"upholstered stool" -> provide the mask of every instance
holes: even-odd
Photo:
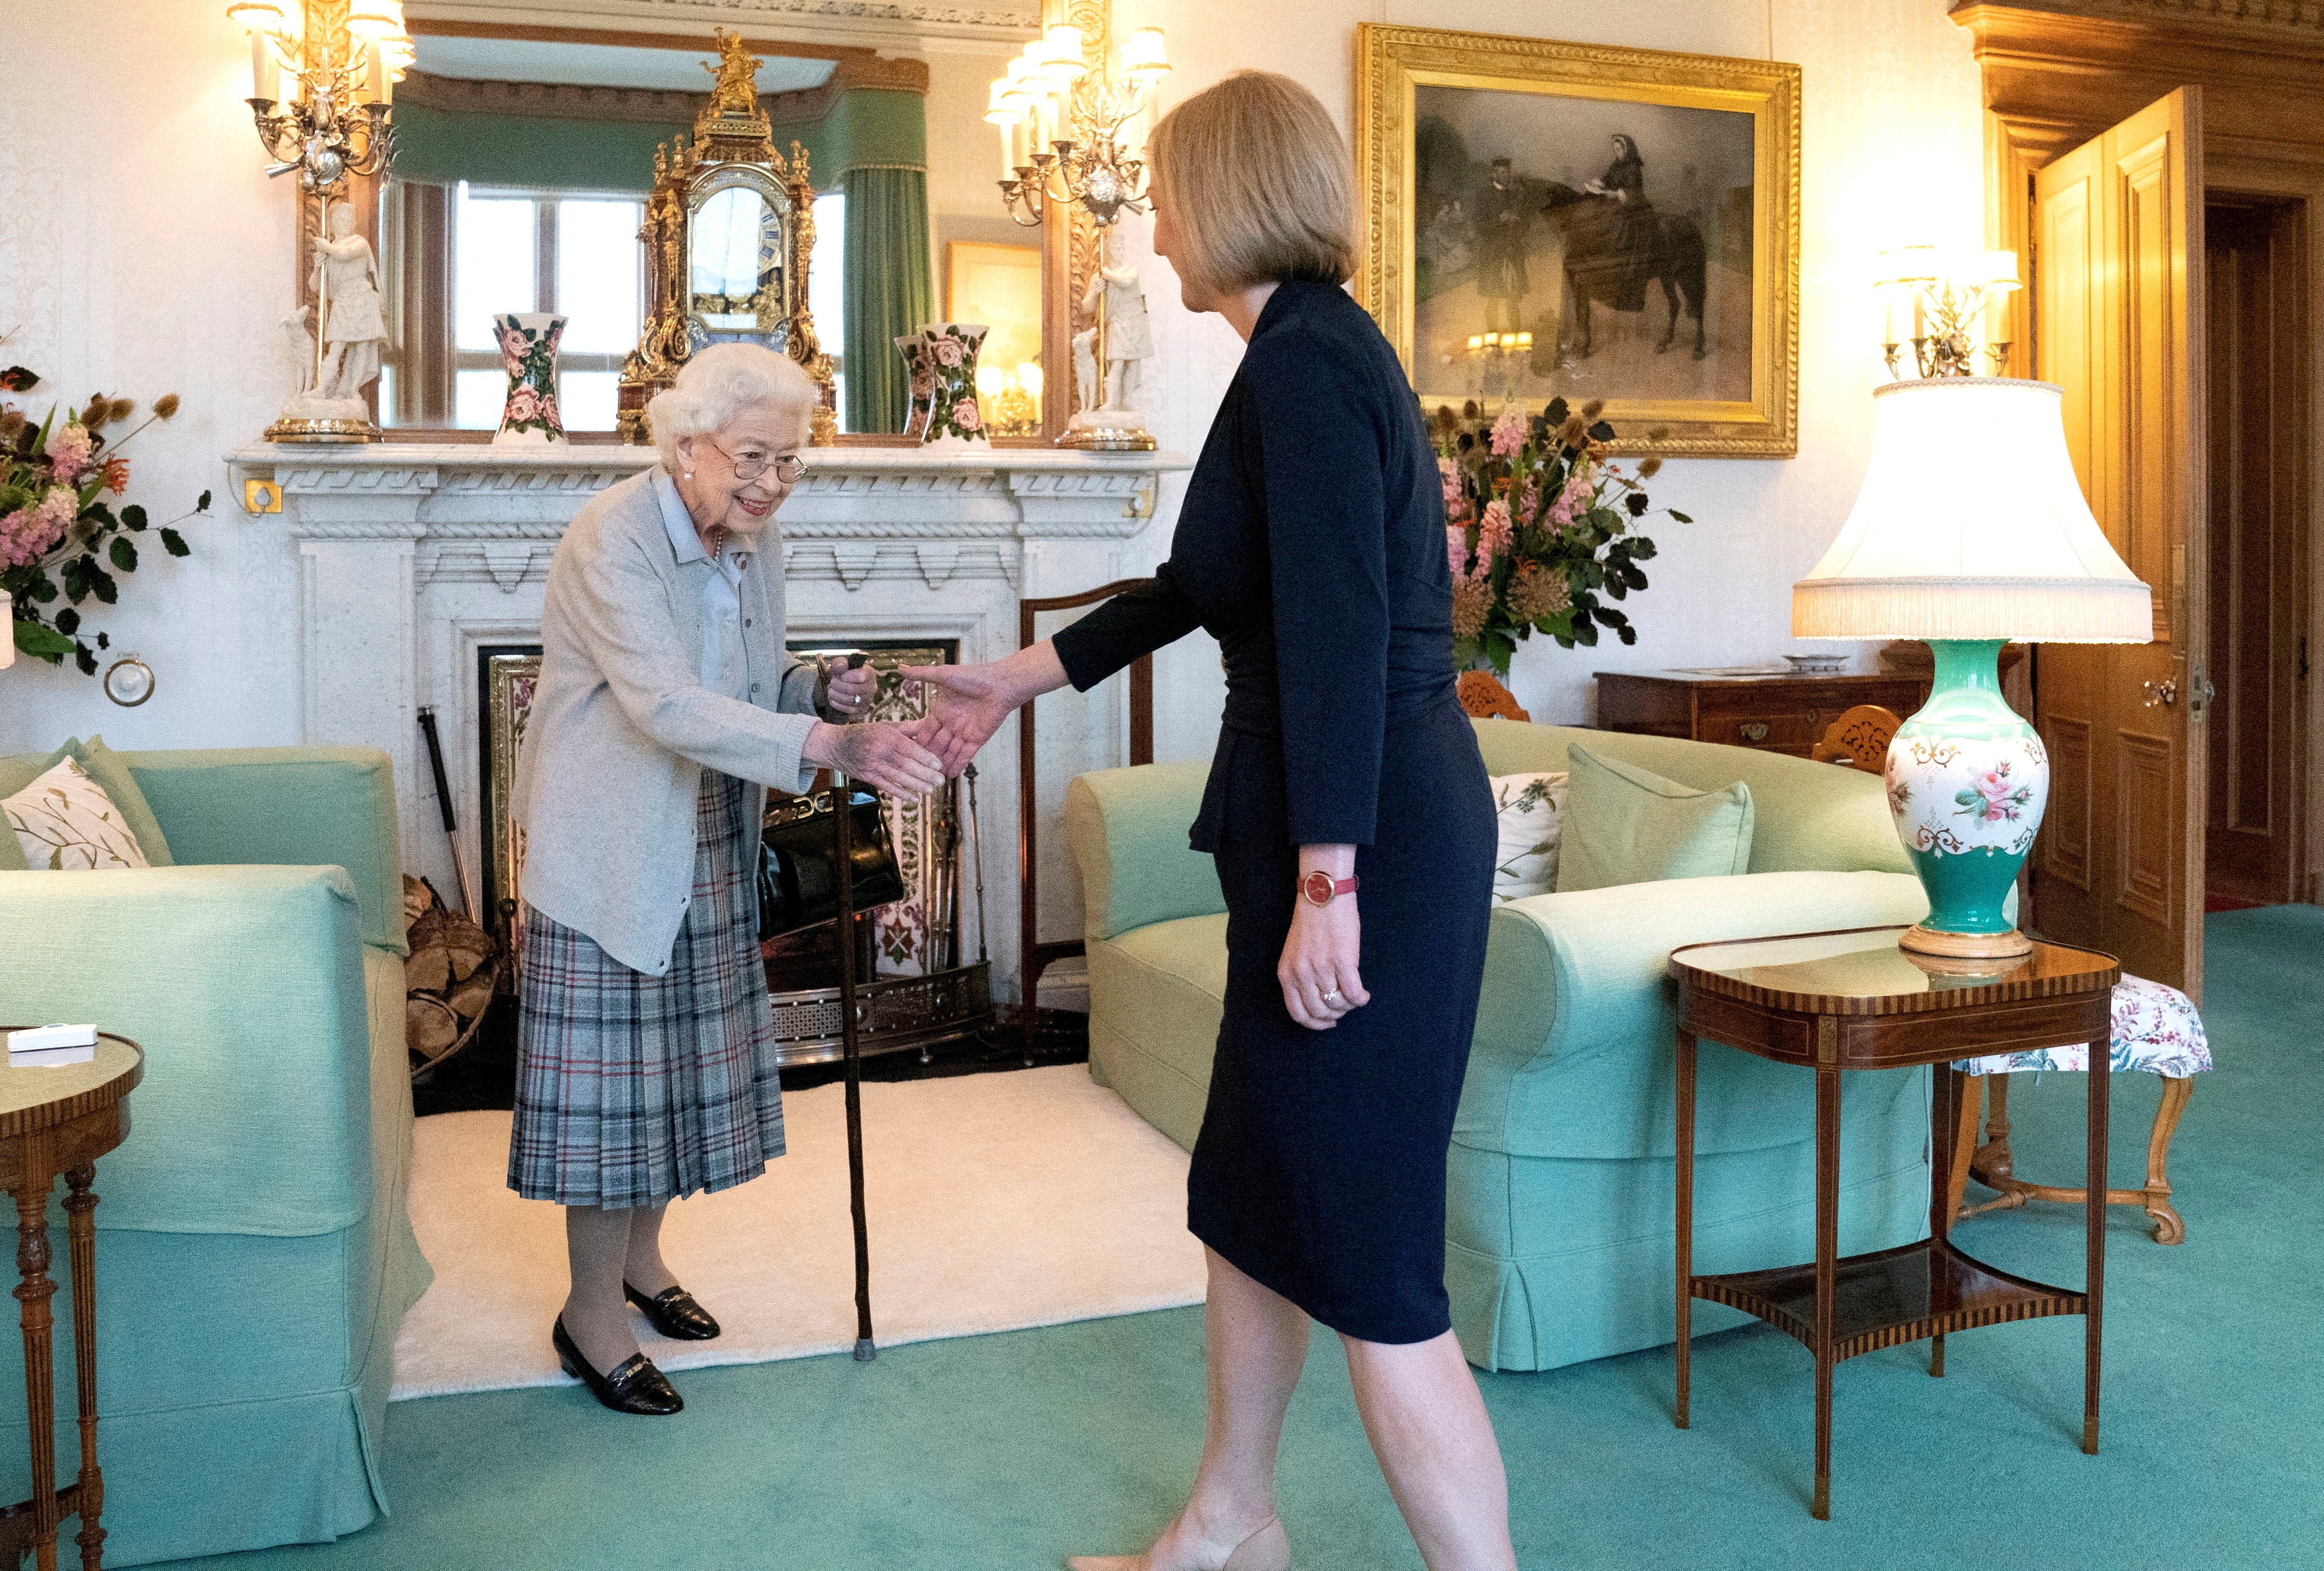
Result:
[[[2140,1189],[2108,1189],[2108,1204],[2139,1205],[2154,1222],[2156,1242],[2172,1245],[2184,1241],[2184,1223],[2168,1200],[2167,1152],[2176,1125],[2190,1097],[2193,1075],[2212,1067],[2206,1034],[2192,1001],[2175,988],[2125,975],[2113,994],[2110,1070],[2154,1073],[2163,1078],[2163,1095],[2150,1139],[2146,1184]],[[2014,1175],[2006,1106],[2007,1075],[2045,1069],[2088,1072],[2088,1045],[1957,1060],[1952,1068],[1982,1078],[1989,1092],[1985,1142],[1977,1144],[1978,1096],[1960,1097],[1950,1201],[1956,1220],[1992,1210],[2022,1206],[2034,1199],[2081,1204],[2087,1191],[2024,1182]],[[1969,1176],[2000,1193],[1997,1199],[1963,1209],[1963,1186]]]

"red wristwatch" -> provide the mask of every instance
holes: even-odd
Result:
[[[1298,887],[1302,897],[1314,905],[1323,906],[1338,896],[1356,892],[1360,881],[1354,876],[1336,881],[1326,872],[1319,869],[1306,873],[1299,881]]]

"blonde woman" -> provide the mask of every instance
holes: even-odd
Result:
[[[527,831],[527,919],[520,987],[519,1067],[508,1183],[521,1195],[564,1206],[571,1288],[550,1335],[560,1362],[607,1407],[630,1415],[672,1415],[683,1402],[636,1340],[632,1308],[666,1339],[704,1340],[721,1329],[664,1262],[659,1238],[669,1200],[747,1182],[785,1149],[770,1014],[758,947],[754,871],[766,786],[800,791],[819,765],[891,792],[918,795],[943,779],[917,727],[865,724],[874,677],[868,668],[831,678],[787,653],[779,509],[800,477],[816,387],[798,365],[762,346],[726,345],[701,350],[648,409],[661,463],[595,497],[575,518],[552,558],[542,613],[543,663],[521,760],[513,808]]]
[[[1187,309],[1221,313],[1249,345],[1187,486],[1170,559],[1153,579],[1042,643],[991,666],[916,670],[938,694],[936,751],[956,770],[1018,704],[1070,683],[1079,689],[1201,625],[1221,640],[1229,681],[1221,739],[1191,843],[1214,855],[1229,916],[1227,993],[1205,1118],[1188,1177],[1190,1227],[1208,1246],[1209,1433],[1189,1499],[1143,1556],[1073,1559],[1078,1571],[1285,1571],[1292,1553],[1273,1498],[1278,1437],[1316,1319],[1342,1335],[1361,1415],[1391,1490],[1431,1571],[1509,1571],[1505,1473],[1479,1391],[1452,1333],[1444,1283],[1445,1161],[1478,1003],[1494,854],[1494,809],[1472,730],[1455,699],[1442,482],[1411,392],[1390,347],[1342,286],[1353,263],[1350,156],[1323,106],[1285,77],[1244,72],[1192,97],[1164,118],[1152,136],[1157,249],[1176,269]]]

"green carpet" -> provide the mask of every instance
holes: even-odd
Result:
[[[1755,1327],[1698,1344],[1693,1430],[1672,1428],[1667,1350],[1538,1374],[1482,1377],[1510,1469],[1517,1540],[1525,1567],[2294,1567],[2324,1566],[2324,1177],[2318,1130],[2324,1102],[2324,908],[2292,907],[2213,916],[2205,1012],[2218,1067],[2200,1080],[2171,1161],[2188,1242],[2157,1247],[2135,1209],[2115,1207],[2109,1244],[2103,1455],[2080,1454],[2081,1323],[2065,1318],[1987,1328],[1950,1338],[1947,1379],[1927,1378],[1925,1345],[1852,1360],[1836,1376],[1834,1520],[1810,1520],[1810,1362],[1795,1343]],[[340,1543],[222,1557],[200,1565],[255,1568],[472,1567],[521,1571],[772,1566],[813,1571],[1034,1571],[1068,1551],[1132,1550],[1174,1510],[1196,1456],[1203,1418],[1200,1311],[1185,1310],[892,1350],[867,1367],[840,1358],[703,1371],[678,1378],[690,1405],[675,1421],[615,1419],[575,1388],[431,1400],[391,1408],[385,1466],[393,1517]],[[1286,1433],[1281,1496],[1300,1567],[1322,1571],[1419,1566],[1360,1430],[1337,1343],[1319,1337]],[[2067,1284],[2081,1280],[2080,1211],[2044,1206],[1968,1223],[1961,1242],[1998,1266]],[[2080,1171],[2083,1077],[2051,1074],[2012,1089],[2018,1172],[2072,1183]],[[2157,1089],[2147,1077],[2120,1077],[2114,1101],[2115,1182],[2138,1182]]]

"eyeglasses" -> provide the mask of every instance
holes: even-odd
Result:
[[[735,478],[745,482],[755,479],[771,468],[779,480],[786,484],[796,483],[807,472],[807,465],[797,455],[788,454],[770,458],[739,458],[715,442],[706,442],[728,459]]]

